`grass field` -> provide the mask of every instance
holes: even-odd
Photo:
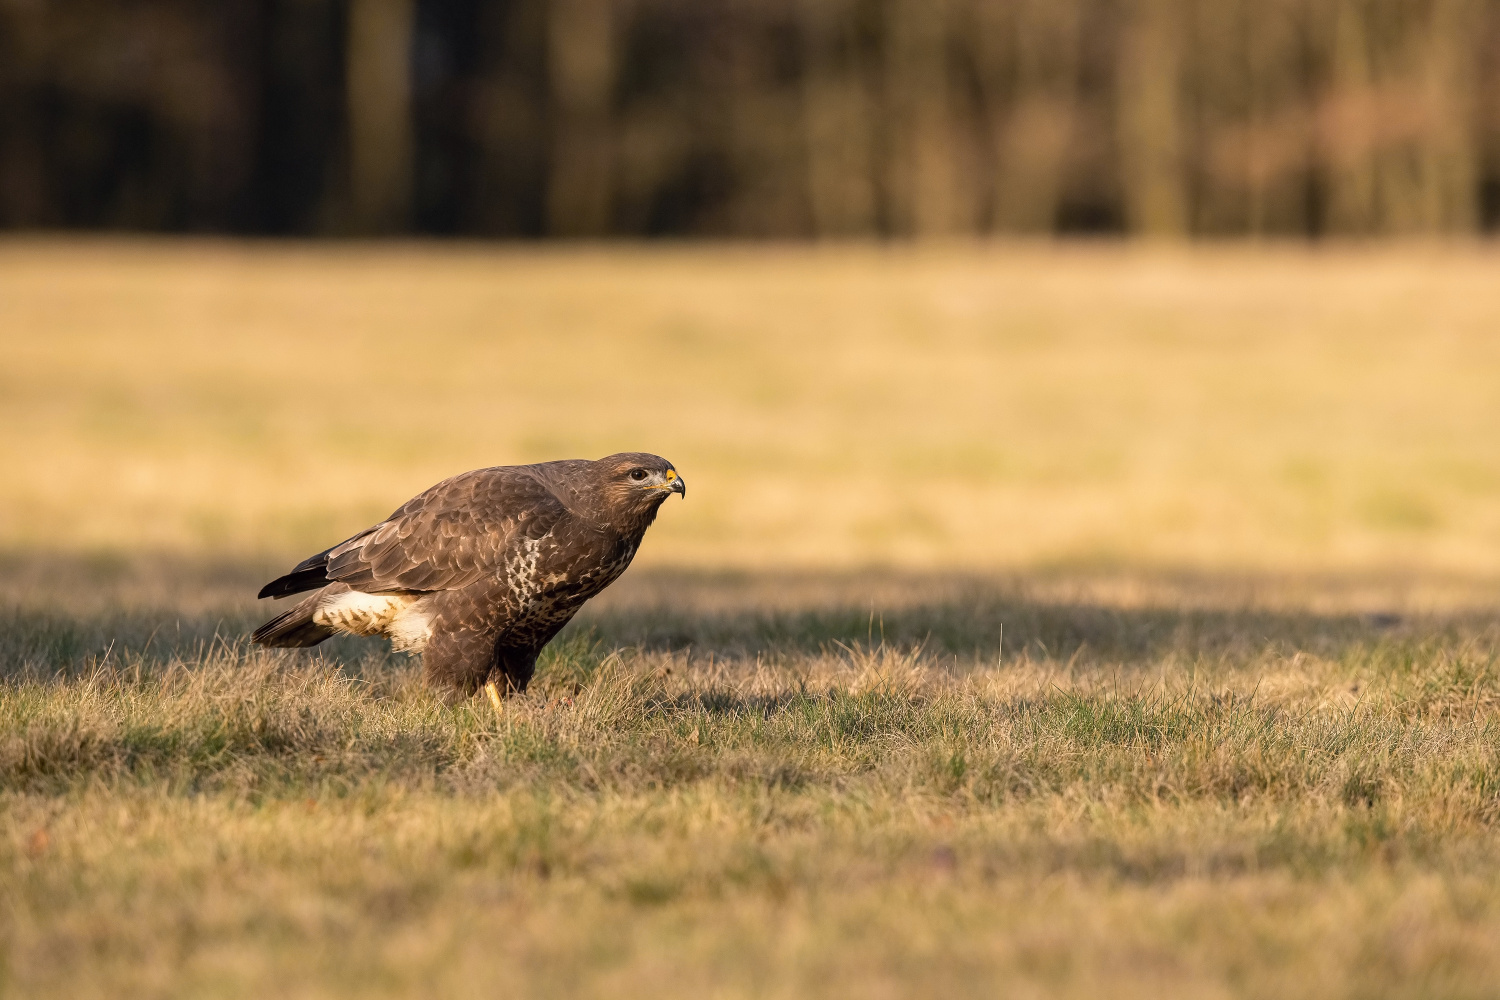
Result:
[[[1492,289],[1500,257],[1487,248],[1134,250],[1121,247],[507,249],[0,241],[0,991],[19,996],[895,996],[1500,997],[1500,297]],[[691,489],[664,509],[634,568],[553,645],[530,693],[506,704],[450,703],[422,688],[414,663],[374,642],[335,641],[312,653],[248,649],[258,583],[454,470],[645,447],[672,458]]]

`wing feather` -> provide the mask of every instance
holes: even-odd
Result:
[[[568,513],[556,496],[523,468],[495,468],[462,474],[438,484],[404,505],[379,525],[332,548],[327,554],[327,577],[366,592],[447,590],[462,587],[500,570],[506,549],[517,539],[523,525],[526,535],[542,534]]]

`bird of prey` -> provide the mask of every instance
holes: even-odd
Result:
[[[588,599],[599,593],[628,567],[664,499],[674,493],[685,497],[685,483],[668,460],[646,453],[621,453],[595,461],[573,460],[479,469],[444,480],[400,506],[385,520],[302,562],[258,592],[260,598],[315,592],[253,632],[252,641],[272,647],[308,647],[339,633],[388,636],[396,649],[421,653],[427,681],[471,694],[482,686],[497,704],[500,691],[521,692],[531,679],[538,654]]]

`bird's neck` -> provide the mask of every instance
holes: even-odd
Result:
[[[638,544],[645,532],[655,520],[660,503],[632,512],[621,524],[621,533],[624,538],[633,544]]]

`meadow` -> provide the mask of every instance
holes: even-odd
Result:
[[[1484,245],[1333,246],[519,247],[15,240],[0,243],[0,993],[22,996],[903,996],[1486,997],[1500,995],[1500,327],[1495,252]],[[684,473],[689,495],[666,505],[633,568],[548,650],[533,688],[500,710],[424,690],[415,663],[374,641],[337,640],[310,652],[253,649],[257,586],[299,558],[363,527],[438,478],[469,467],[626,450],[664,453]]]

